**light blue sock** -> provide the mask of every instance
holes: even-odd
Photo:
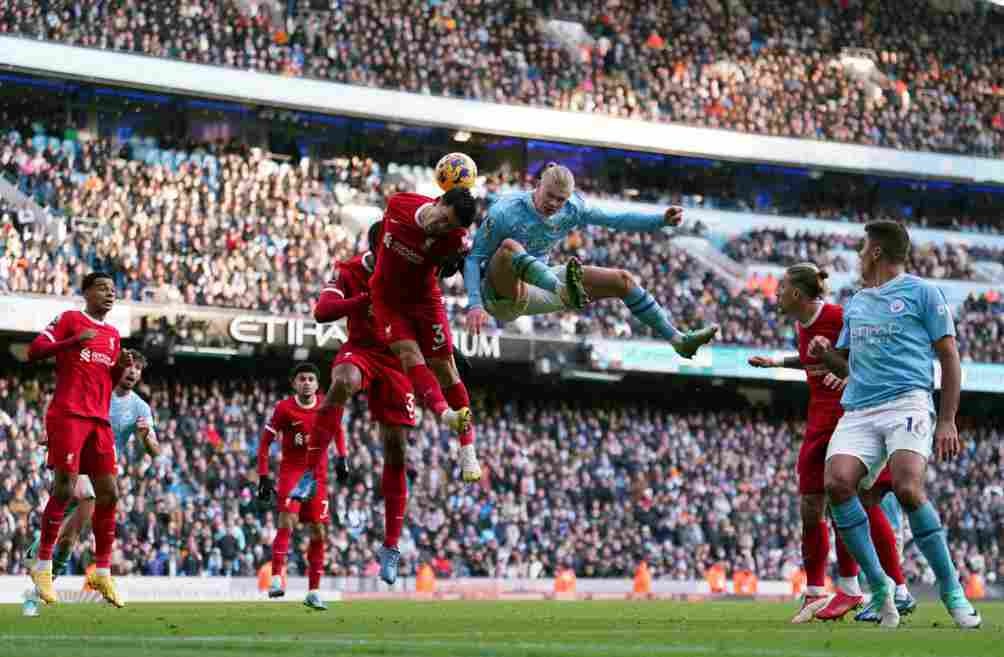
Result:
[[[512,265],[515,275],[520,279],[533,286],[553,292],[557,292],[561,282],[551,271],[548,265],[526,252],[522,252],[512,256]]]
[[[870,587],[873,592],[887,587],[887,576],[883,570],[876,550],[870,536],[870,528],[866,512],[858,497],[854,497],[839,505],[831,505],[831,511],[834,522],[848,550],[858,563],[862,571],[867,578]]]
[[[908,515],[914,540],[933,570],[938,580],[940,591],[943,597],[955,592],[961,588],[958,575],[951,558],[944,530],[941,525],[939,515],[929,501]]]
[[[897,498],[892,492],[888,492],[882,499],[880,505],[889,521],[894,533],[898,535],[902,528],[902,509]]]
[[[655,331],[660,337],[671,341],[677,338],[679,331],[671,324],[665,311],[652,296],[639,286],[630,290],[628,294],[623,300],[627,307],[638,320]]]

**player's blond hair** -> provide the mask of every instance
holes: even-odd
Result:
[[[551,184],[564,191],[570,192],[574,191],[575,185],[574,176],[569,168],[554,162],[548,162],[542,171],[540,179],[542,184]]]
[[[818,299],[824,296],[827,292],[826,280],[829,274],[810,261],[790,266],[786,271],[790,283],[812,299]]]

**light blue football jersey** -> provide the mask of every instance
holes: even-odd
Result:
[[[126,454],[125,449],[129,439],[136,431],[139,418],[146,418],[153,432],[153,419],[150,407],[134,390],[121,397],[113,391],[109,414],[110,423],[114,434],[117,454],[121,457]]]
[[[840,349],[849,349],[850,376],[841,401],[845,410],[851,411],[878,405],[912,391],[921,390],[930,393],[934,388],[934,352],[932,343],[946,336],[955,336],[955,328],[951,309],[942,292],[934,285],[916,276],[903,273],[878,288],[863,289],[854,295],[845,308],[843,327],[836,346]]]
[[[508,238],[520,243],[530,255],[546,263],[552,250],[573,230],[589,225],[602,226],[617,230],[637,232],[651,232],[666,227],[664,213],[610,212],[589,205],[578,193],[574,193],[561,209],[551,217],[545,218],[537,212],[533,205],[532,192],[515,192],[498,196],[489,209],[485,220],[476,232],[471,251],[465,261],[464,280],[470,307],[482,306],[481,283],[482,271],[501,243]]]

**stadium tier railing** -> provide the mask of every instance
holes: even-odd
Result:
[[[0,37],[0,68],[64,78],[80,79],[137,88],[165,90],[203,97],[219,98],[347,116],[368,117],[483,133],[523,137],[634,150],[760,162],[772,162],[810,167],[982,182],[1004,182],[1004,163],[997,159],[919,152],[780,137],[761,136],[724,130],[630,120],[589,114],[423,95],[183,62],[141,55],[77,47],[4,35]]]

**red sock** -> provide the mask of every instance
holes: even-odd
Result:
[[[109,505],[95,504],[92,522],[95,541],[95,567],[100,568],[109,568],[116,534],[116,512],[117,502]]]
[[[345,442],[342,425],[343,406],[324,405],[318,412],[308,442],[307,469],[314,469],[322,459],[333,437],[336,441],[336,448],[340,455],[345,455]]]
[[[465,385],[461,380],[444,390],[445,397],[451,409],[456,410],[470,406],[470,400],[468,392]],[[469,445],[474,443],[475,435],[473,424],[468,431],[459,437],[461,446]]]
[[[318,590],[319,588],[324,565],[325,552],[324,547],[324,541],[313,538],[311,538],[308,548],[308,580],[309,590]]]
[[[291,532],[291,528],[278,528],[272,547],[272,576],[282,575],[286,564],[286,558],[290,542]]]
[[[858,576],[859,570],[858,564],[854,558],[849,552],[840,536],[840,532],[836,532],[836,549],[838,565],[838,570],[840,577],[849,578],[854,578]]]
[[[879,504],[867,509],[870,527],[870,535],[877,551],[883,570],[899,585],[904,584],[905,580],[902,570],[894,533],[886,515]]]
[[[43,512],[41,523],[41,539],[37,559],[47,561],[52,560],[53,551],[65,515],[65,511],[70,500],[60,500],[56,496],[51,495]]]
[[[407,502],[406,472],[404,467],[384,463],[381,484],[381,491],[384,498],[385,516],[385,536],[384,547],[397,548],[403,526],[404,514]]]
[[[821,587],[825,586],[825,577],[829,546],[828,528],[825,521],[821,521],[812,526],[807,527],[803,525],[802,542],[802,555],[808,586]]]
[[[441,390],[438,380],[426,364],[422,363],[409,369],[407,373],[419,402],[434,413],[438,419],[449,407]]]

